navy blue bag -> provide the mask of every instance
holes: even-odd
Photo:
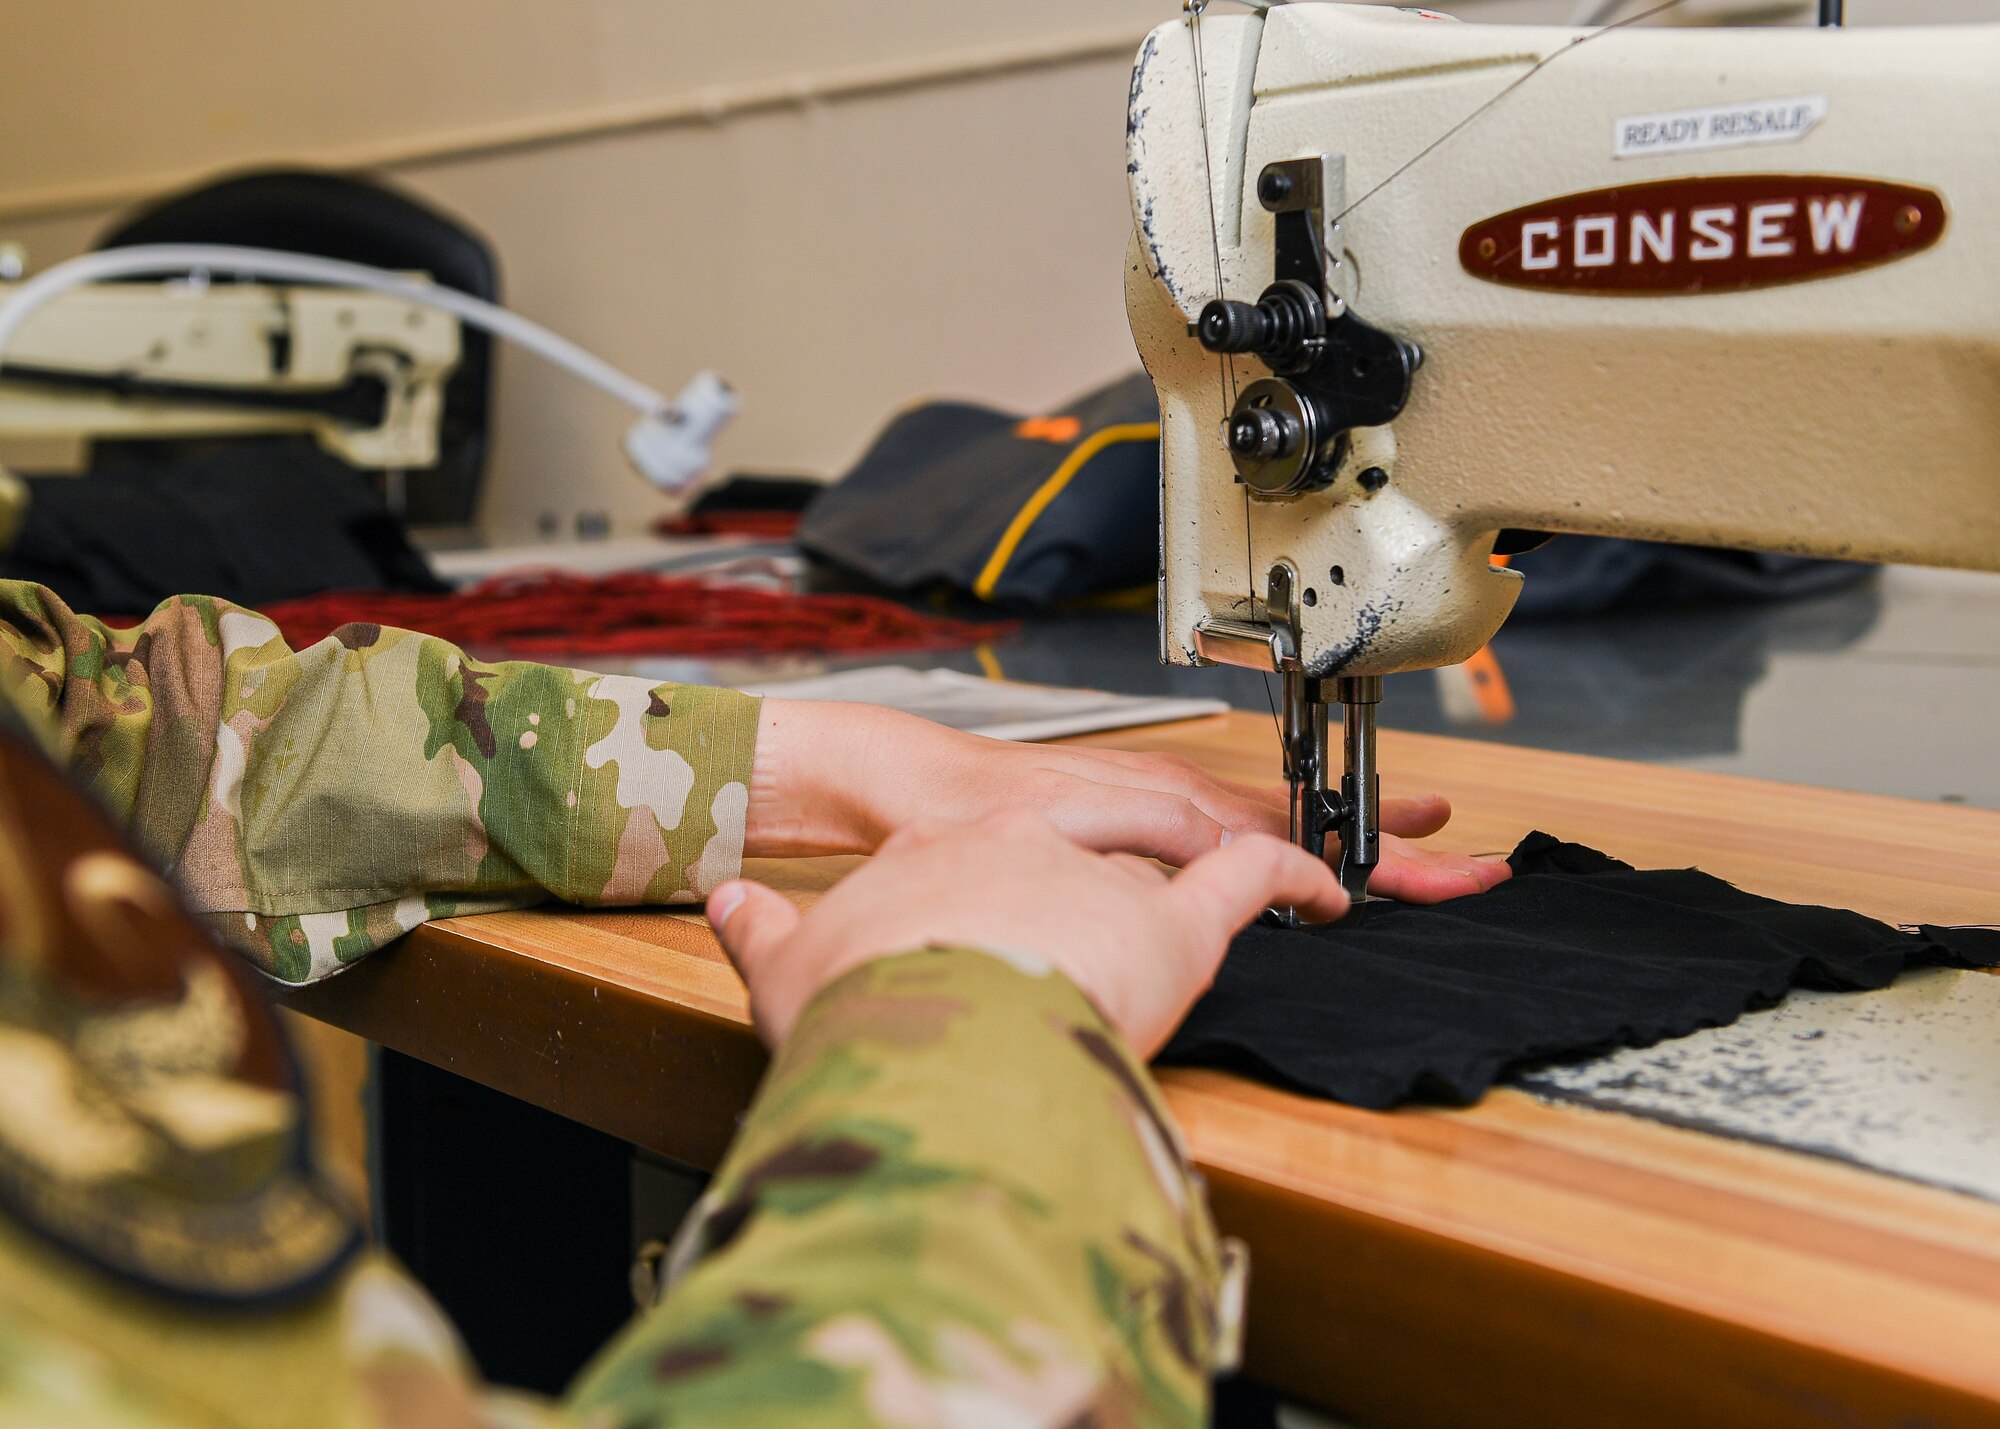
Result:
[[[971,403],[943,402],[921,405],[896,416],[853,470],[808,506],[795,539],[808,553],[901,594],[945,588],[1005,606],[1037,610],[1100,592],[1154,586],[1158,559],[1158,413],[1152,382],[1140,374],[1085,395],[1055,415],[1027,418]]]

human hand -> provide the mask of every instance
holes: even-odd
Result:
[[[890,835],[877,854],[803,914],[789,899],[762,884],[738,879],[715,889],[706,907],[720,940],[750,990],[753,1019],[768,1045],[782,1044],[803,1007],[828,983],[871,960],[928,946],[985,948],[1007,956],[1043,959],[1072,980],[1143,1059],[1157,1051],[1213,977],[1233,934],[1267,906],[1292,906],[1312,920],[1329,920],[1345,912],[1348,900],[1329,867],[1281,839],[1253,832],[1197,857],[1173,877],[1153,862],[1123,854],[1100,855],[1071,841],[1036,814],[1014,809],[967,823],[919,822]]]
[[[970,735],[904,713],[871,705],[767,699],[763,705],[746,831],[746,854],[755,857],[871,852],[896,830],[928,818],[965,822],[1008,808],[1032,808],[1068,838],[1090,849],[1156,858],[1180,868],[1220,846],[1224,832],[1287,835],[1286,794],[1222,780],[1181,756],[1009,742]],[[1431,903],[1492,887],[1510,875],[1506,864],[1428,849],[1409,842],[1439,831],[1451,816],[1448,802],[1436,795],[1383,800],[1381,860],[1370,882],[1370,892],[1408,902]]]

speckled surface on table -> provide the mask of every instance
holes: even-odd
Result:
[[[1539,1069],[1514,1078],[1522,1088],[1543,1097],[1659,1118],[1679,1125],[1820,1154],[2000,1202],[2000,975],[1930,969],[1907,975],[1889,988],[1867,993],[1794,992],[1778,1007],[1748,1015],[1731,1025],[1577,1064]]]

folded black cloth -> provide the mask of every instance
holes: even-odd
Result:
[[[2000,931],[1924,926],[1912,934],[1845,910],[1792,905],[1747,893],[1696,869],[1640,871],[1596,851],[1536,832],[1509,858],[1515,877],[1488,893],[1427,907],[1379,901],[1365,903],[1336,925],[1296,930],[1255,925],[1237,937],[1216,981],[1157,1059],[1163,1064],[1220,1067],[1358,1106],[1383,1109],[1411,1100],[1469,1104],[1515,1065],[1605,1053],[1731,1023],[1746,1011],[1774,1003],[1792,986],[1853,990],[1883,987],[1909,967],[2000,967]]]

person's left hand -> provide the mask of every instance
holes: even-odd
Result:
[[[930,946],[982,948],[1012,958],[1042,959],[1071,980],[1142,1059],[1158,1051],[1214,976],[1233,935],[1268,905],[1295,907],[1310,922],[1335,919],[1347,910],[1348,899],[1328,867],[1287,842],[1258,834],[1237,838],[1170,877],[1155,863],[1082,849],[1033,813],[1016,808],[971,822],[921,821],[886,839],[879,854],[803,912],[781,893],[750,880],[733,880],[715,889],[706,907],[723,947],[746,983],[755,1024],[769,1046],[782,1045],[804,1007],[830,982],[873,959]]]
[[[1180,756],[1018,743],[974,736],[883,707],[855,704],[767,699],[763,704],[744,851],[751,857],[871,852],[894,831],[928,819],[964,823],[1010,808],[1031,809],[1071,840],[1096,851],[1130,853],[1182,867],[1220,845],[1225,832],[1287,835],[1286,794],[1222,780]],[[1409,842],[1439,831],[1451,816],[1448,802],[1435,795],[1382,801],[1382,858],[1370,882],[1370,892],[1408,902],[1430,903],[1490,888],[1510,876],[1506,862],[1436,851]]]

